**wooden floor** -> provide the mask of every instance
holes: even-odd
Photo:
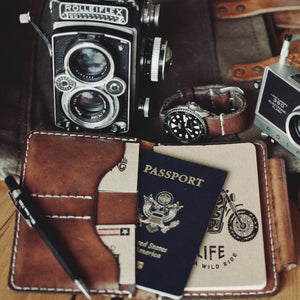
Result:
[[[8,277],[12,243],[14,226],[15,209],[8,196],[6,187],[3,181],[0,181],[0,261],[1,278],[0,283],[0,299],[9,300],[78,300],[82,300],[87,299],[82,295],[78,295],[75,297],[71,295],[50,294],[16,293],[9,290],[7,286]],[[300,267],[298,267],[293,270],[288,272],[283,272],[281,275],[281,291],[276,295],[272,297],[262,299],[283,300],[293,300],[300,299]],[[291,207],[295,238],[297,246],[298,261],[300,264],[300,213],[295,204],[291,203],[292,207]],[[108,300],[110,297],[96,296],[92,295],[92,300]]]

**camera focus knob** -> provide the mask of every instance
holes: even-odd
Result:
[[[150,80],[154,82],[158,82],[160,80],[164,80],[164,76],[172,62],[172,52],[170,48],[168,46],[166,41],[163,42],[161,38],[157,37],[155,37],[153,43],[151,62],[150,79]]]
[[[144,24],[148,26],[154,26],[154,28],[157,28],[159,25],[160,5],[160,4],[153,5],[152,1],[148,1],[146,5],[143,9],[141,21]]]

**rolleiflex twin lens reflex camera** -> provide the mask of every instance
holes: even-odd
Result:
[[[143,93],[150,82],[154,82],[164,79],[164,75],[171,63],[172,52],[168,47],[167,42],[158,37],[153,36],[154,28],[158,26],[159,10],[161,6],[152,4],[151,0],[84,0],[71,1],[50,0],[50,10],[52,21],[52,30],[51,42],[43,35],[41,30],[32,20],[28,14],[19,16],[21,23],[31,23],[46,42],[52,57],[54,100],[55,125],[66,130],[77,131],[96,130],[105,133],[127,133],[130,128],[138,110],[142,110],[146,118],[149,106],[149,97]]]
[[[289,53],[289,49],[291,42],[300,38],[299,36],[286,35],[283,42],[279,62],[266,67],[263,78],[255,113],[255,118],[254,123],[264,132],[275,140],[289,151],[299,158],[300,158],[300,72],[287,63],[287,57]]]

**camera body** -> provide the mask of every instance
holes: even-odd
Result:
[[[297,157],[300,158],[300,72],[286,62],[289,45],[292,39],[292,36],[286,36],[281,53],[281,56],[278,63],[266,67],[263,77],[255,112],[254,124],[258,126],[261,130],[271,137]]]
[[[158,37],[153,37],[153,28],[158,27],[159,5],[153,5],[151,0],[85,0],[69,1],[51,0],[50,7],[52,26],[51,44],[53,77],[54,107],[54,121],[56,126],[69,131],[99,131],[103,133],[123,134],[129,131],[139,109],[147,116],[148,103],[147,87],[152,82],[162,80],[171,60],[171,52],[167,45],[167,42]]]

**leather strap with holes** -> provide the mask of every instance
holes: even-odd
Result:
[[[231,19],[236,18],[247,17],[265,13],[300,10],[300,0],[263,0],[265,1],[257,0],[244,0],[242,1],[238,1],[222,2],[217,4],[215,8],[215,13],[218,18],[225,19]]]
[[[249,82],[250,81],[260,80],[262,78],[265,68],[266,67],[279,61],[279,56],[275,56],[277,57],[272,57],[268,59],[256,62],[244,64],[238,64],[233,66],[230,70],[233,79],[237,81]],[[292,53],[288,55],[287,60],[288,63],[295,68],[300,71],[300,53]]]

